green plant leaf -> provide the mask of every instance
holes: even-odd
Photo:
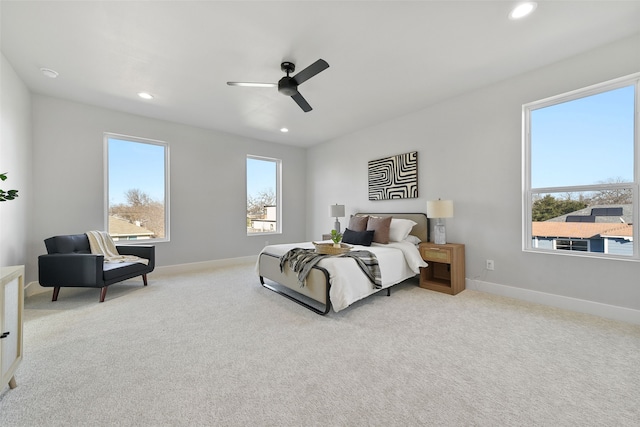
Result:
[[[5,190],[0,189],[0,201],[4,201],[13,200],[17,197],[18,197],[18,190],[8,190],[8,192],[4,191]],[[7,178],[6,173],[0,173],[0,180],[5,181]]]

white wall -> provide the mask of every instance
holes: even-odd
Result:
[[[530,293],[537,292],[632,309],[640,311],[640,263],[526,253],[522,253],[521,208],[521,108],[522,104],[632,73],[640,71],[640,35],[447,101],[423,110],[308,149],[309,221],[307,225],[307,238],[316,238],[330,230],[333,220],[328,217],[328,205],[334,203],[346,204],[347,215],[357,212],[426,212],[426,200],[440,198],[454,200],[455,217],[447,220],[447,240],[466,244],[466,278],[495,290],[504,285]],[[419,158],[419,198],[400,201],[367,201],[367,162],[371,160],[417,150]],[[486,258],[495,260],[495,271],[484,270]],[[348,219],[342,221],[343,229]]]
[[[170,201],[171,242],[156,244],[157,267],[256,255],[268,240],[274,244],[305,239],[306,207],[298,198],[306,189],[305,149],[265,142],[133,115],[35,94],[32,98],[33,123],[35,202],[33,225],[30,237],[29,258],[34,259],[46,251],[42,240],[53,235],[79,233],[95,229],[104,229],[104,215],[103,132],[110,132],[165,141],[170,144]],[[283,181],[283,235],[246,237],[246,189],[245,168],[247,154],[272,157],[282,159]],[[37,280],[37,271],[31,269],[26,280]]]
[[[17,75],[3,54],[0,55],[0,172],[7,173],[7,181],[0,181],[0,186],[3,190],[18,189],[18,198],[11,201],[0,202],[0,266],[21,265],[32,266],[33,261],[27,258],[27,239],[28,227],[31,222],[31,203],[32,199],[31,162],[32,152],[30,98],[29,91]]]

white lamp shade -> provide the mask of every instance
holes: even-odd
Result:
[[[334,205],[330,205],[330,217],[344,217],[345,215],[345,206],[336,204]]]
[[[432,218],[449,218],[453,217],[454,211],[453,204],[453,200],[434,200],[432,201],[427,201],[427,217]]]

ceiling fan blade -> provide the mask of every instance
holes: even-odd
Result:
[[[312,110],[312,108],[300,93],[299,92],[291,96],[291,97],[301,108],[304,112],[308,112]]]
[[[252,87],[275,87],[278,85],[275,83],[270,83],[250,82],[227,82],[227,85],[231,86]]]
[[[312,77],[326,69],[329,68],[329,64],[322,59],[320,59],[315,62],[295,75],[293,78],[296,84],[300,85],[301,84]]]

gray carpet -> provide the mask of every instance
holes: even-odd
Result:
[[[24,359],[16,375],[18,387],[0,391],[0,426],[111,425],[330,426],[391,425],[486,426],[637,426],[640,419],[640,327],[632,325],[522,302],[468,290],[454,297],[418,288],[414,280],[395,286],[391,296],[375,295],[341,312],[321,317],[260,286],[252,264],[178,276],[150,276],[149,287],[143,287],[140,279],[110,286],[105,303],[98,304],[98,289],[62,289],[57,303],[51,303],[49,292],[28,298],[25,307]]]

